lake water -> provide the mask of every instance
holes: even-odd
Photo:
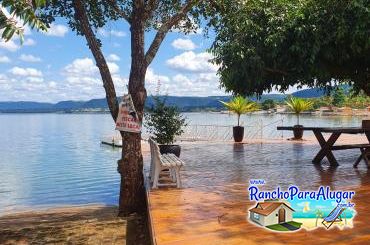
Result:
[[[101,137],[112,135],[114,127],[111,117],[107,114],[0,114],[0,213],[33,207],[87,204],[93,203],[110,204],[117,204],[119,187],[119,175],[116,171],[117,161],[120,157],[120,150],[100,145]],[[300,122],[306,126],[356,126],[360,125],[362,118],[358,117],[319,117],[303,116]],[[236,121],[236,117],[225,114],[213,113],[185,113],[190,124],[201,124],[234,125]],[[264,124],[284,119],[284,125],[295,125],[295,117],[288,115],[248,115],[242,117],[242,122],[246,125],[262,120]]]

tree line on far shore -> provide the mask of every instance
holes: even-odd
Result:
[[[346,92],[343,88],[339,87],[333,90],[326,95],[319,97],[311,98],[307,98],[307,100],[311,101],[313,105],[311,109],[318,109],[321,107],[348,107],[354,109],[366,109],[370,104],[370,97],[366,95],[362,92],[356,93],[350,90]],[[268,110],[276,108],[277,105],[282,105],[286,104],[282,101],[279,101],[271,99],[268,99],[261,102],[260,106],[262,110]]]

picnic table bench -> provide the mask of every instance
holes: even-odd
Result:
[[[370,161],[369,156],[370,152],[370,127],[303,127],[303,130],[308,131],[313,131],[314,134],[320,145],[321,149],[314,158],[312,162],[316,164],[320,164],[323,158],[326,157],[331,165],[335,166],[339,165],[338,162],[332,152],[332,151],[337,150],[360,149],[361,153],[357,159],[353,166],[357,167],[359,163],[362,159],[366,162],[368,167],[370,166]],[[334,145],[340,136],[342,134],[365,134],[369,142],[369,143],[365,144],[352,144]],[[295,127],[279,126],[278,125],[277,130],[293,130]],[[327,140],[324,138],[323,133],[329,133],[331,134]]]

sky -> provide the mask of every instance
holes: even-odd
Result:
[[[66,100],[88,100],[96,98],[104,98],[105,94],[99,72],[84,37],[78,36],[69,27],[63,19],[58,19],[46,33],[25,29],[25,40],[22,46],[17,36],[8,42],[0,41],[0,101],[25,101],[54,102]],[[146,86],[148,95],[156,93],[156,86],[160,83],[160,93],[177,96],[204,96],[225,95],[224,90],[219,88],[219,79],[217,75],[217,66],[207,62],[213,57],[205,51],[210,47],[213,41],[212,33],[208,39],[202,33],[201,27],[196,32],[188,35],[175,31],[168,34],[154,60],[148,69],[146,76]],[[128,24],[122,21],[109,23],[103,28],[96,31],[103,44],[102,49],[110,68],[118,95],[122,95],[127,92],[128,79],[130,67],[130,36]],[[145,40],[147,47],[154,36],[154,32],[148,32]]]

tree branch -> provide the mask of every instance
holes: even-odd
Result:
[[[145,8],[145,19],[148,20],[153,14],[155,10],[158,6],[159,2],[159,0],[148,0],[146,5]]]
[[[112,116],[115,121],[117,117],[119,109],[114,85],[113,80],[106,61],[100,47],[100,45],[90,25],[86,11],[85,7],[81,0],[73,0],[73,7],[75,11],[75,18],[77,22],[80,26],[81,30],[85,37],[87,41],[89,47],[92,52],[96,62],[96,64],[99,69],[102,79],[106,95],[107,103],[109,107]]]
[[[116,12],[117,13],[123,18],[130,24],[131,24],[131,17],[127,15],[128,14],[124,12],[117,4],[115,0],[108,0],[108,2],[113,8]]]
[[[157,32],[147,52],[146,51],[145,58],[146,64],[148,67],[153,60],[158,50],[166,35],[173,26],[177,24],[180,20],[186,16],[187,12],[191,10],[191,8],[200,0],[188,0],[181,8],[178,13],[177,13],[171,17],[164,23],[161,26]]]

